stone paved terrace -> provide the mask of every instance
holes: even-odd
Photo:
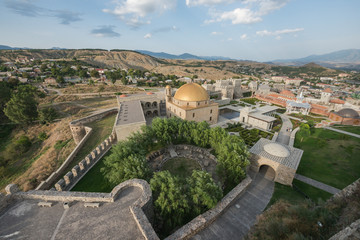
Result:
[[[77,202],[71,205],[69,209],[64,209],[62,202],[53,202],[53,207],[39,207],[37,204],[42,201],[29,199],[17,201],[9,206],[0,216],[0,239],[32,239],[36,240],[49,239],[140,239],[144,239],[142,234],[130,211],[129,206],[133,204],[136,200],[140,198],[142,191],[139,187],[128,187],[122,191],[113,203],[101,203],[99,208],[84,207],[84,202]]]
[[[246,236],[251,227],[256,222],[256,217],[262,213],[272,196],[274,188],[274,182],[268,179],[262,173],[258,173],[253,181],[245,192],[238,197],[224,212],[224,213],[211,224],[191,238],[193,240],[213,240],[226,239],[230,240],[241,239]]]

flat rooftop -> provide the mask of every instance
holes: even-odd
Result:
[[[100,208],[94,208],[84,207],[84,202],[74,202],[69,209],[64,209],[62,202],[53,202],[53,207],[40,207],[37,205],[41,200],[26,199],[18,201],[10,205],[0,216],[0,239],[32,239],[36,240],[47,239],[134,239],[145,239],[137,225],[130,211],[130,207],[135,201],[141,197],[143,191],[138,187],[128,187],[123,190],[115,200],[115,202],[109,203],[100,203]]]
[[[116,120],[116,126],[123,125],[125,125],[135,123],[142,122],[146,123],[145,117],[143,111],[140,100],[134,100],[132,101],[128,101],[122,102],[120,103],[120,107]]]
[[[276,118],[274,117],[265,115],[261,112],[255,112],[253,113],[249,113],[249,117],[251,117],[267,122],[271,122],[276,120]]]

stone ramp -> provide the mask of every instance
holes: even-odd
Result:
[[[263,212],[271,198],[274,190],[274,182],[265,178],[263,174],[257,174],[255,178],[246,191],[235,200],[233,204],[217,219],[210,225],[191,238],[197,240],[208,240],[229,239],[233,240],[237,239],[241,239],[246,236],[251,227],[255,222],[257,216]]]

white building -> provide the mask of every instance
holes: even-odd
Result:
[[[274,116],[277,108],[279,107],[273,106],[264,106],[262,107],[256,108],[246,107],[240,110],[240,113],[239,122],[247,124],[257,128],[263,129],[268,131],[272,129],[273,123],[276,119]]]

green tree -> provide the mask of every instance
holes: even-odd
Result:
[[[220,147],[216,150],[218,163],[217,166],[217,170],[220,176],[222,176],[225,180],[225,186],[227,190],[231,189],[235,186],[240,183],[241,180],[245,178],[246,174],[246,168],[250,163],[248,159],[249,155],[249,152],[244,142],[240,137],[236,136],[229,136],[222,140]]]
[[[47,68],[47,65],[46,64],[42,64],[40,68],[40,69],[42,73],[46,72]]]
[[[216,206],[217,202],[222,198],[222,191],[220,187],[215,183],[210,174],[204,171],[194,170],[191,176],[187,179],[187,183],[189,188],[189,195],[191,199],[192,203],[191,211],[192,211],[194,217]]]
[[[56,82],[60,84],[65,83],[64,77],[62,76],[58,76],[57,75]]]
[[[190,210],[189,202],[188,201],[182,185],[179,179],[175,176],[171,175],[169,171],[162,171],[154,174],[153,178],[150,180],[150,184],[154,199],[154,205],[157,211],[160,215],[164,221],[165,229],[169,229],[179,225],[183,224]]]
[[[303,142],[304,138],[310,136],[311,132],[310,131],[310,127],[309,125],[305,123],[301,123],[300,127],[300,131],[298,133],[300,137],[301,140],[299,141]]]
[[[112,148],[112,154],[105,158],[104,162],[106,167],[101,170],[110,183],[118,184],[129,179],[138,178],[148,180],[151,175],[150,169],[147,164],[144,153],[138,152],[139,148],[134,142],[130,141],[121,142]]]
[[[88,76],[88,74],[86,70],[82,69],[79,71],[79,77],[83,78],[87,78]]]
[[[0,82],[0,122],[4,121],[6,118],[4,113],[3,110],[7,102],[10,100],[11,96],[11,90],[9,86],[6,82]]]
[[[30,85],[25,85],[23,86],[19,86],[18,90],[13,94],[10,100],[6,105],[4,112],[5,114],[12,122],[24,125],[25,124],[29,124],[38,118],[38,113],[37,109],[38,103],[35,98],[38,92],[36,88]]]
[[[46,108],[44,108],[40,110],[39,111],[39,120],[44,123],[50,123],[54,121],[57,117],[57,112],[54,108],[50,107]]]
[[[99,72],[94,69],[95,70],[93,70],[90,72],[90,76],[94,78],[99,78],[100,77]]]

